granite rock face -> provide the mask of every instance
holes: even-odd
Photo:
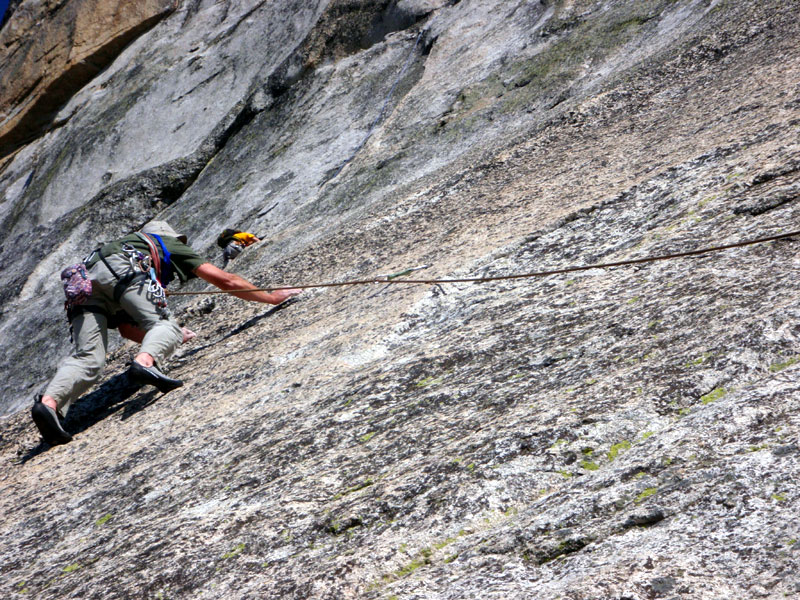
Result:
[[[2,597],[79,598],[671,599],[782,598],[800,595],[800,488],[800,337],[797,238],[672,260],[513,281],[316,288],[276,309],[225,297],[175,297],[171,310],[199,336],[177,352],[169,372],[187,384],[165,396],[129,385],[123,373],[137,346],[114,342],[105,379],[74,406],[66,422],[75,441],[52,449],[41,443],[26,409],[68,348],[56,273],[73,258],[157,215],[185,231],[210,262],[220,261],[214,239],[223,227],[239,226],[263,237],[231,267],[264,286],[368,279],[427,264],[409,277],[463,278],[500,276],[675,253],[792,231],[800,220],[800,26],[793,1],[440,1],[185,2],[130,45],[58,110],[60,127],[24,145],[0,165],[3,418],[0,422],[0,564]],[[29,3],[23,0],[2,33]]]
[[[113,61],[123,48],[176,8],[176,0],[151,0],[133,3],[115,3],[102,0],[88,1],[47,0],[25,2],[10,14],[14,16],[0,32],[0,62],[3,66],[3,79],[0,85],[0,160],[24,144],[37,138],[48,128],[61,125],[53,119],[59,107]]]

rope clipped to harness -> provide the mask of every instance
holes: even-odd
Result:
[[[139,268],[149,277],[148,294],[163,318],[167,315],[167,307],[166,292],[164,287],[172,277],[172,272],[169,253],[160,237],[155,234],[148,234],[140,232],[136,234],[146,242],[150,251],[149,257],[130,247],[143,258],[136,257]],[[164,257],[163,262],[156,246],[156,242],[161,246]],[[130,253],[123,244],[123,251]]]

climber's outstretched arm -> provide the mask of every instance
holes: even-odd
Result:
[[[209,263],[203,263],[193,271],[200,278],[223,290],[239,290],[258,289],[255,285],[235,274],[227,272]],[[278,290],[270,293],[261,291],[245,292],[235,292],[234,295],[245,300],[272,304],[277,305],[302,291],[298,289],[288,289],[284,290]]]

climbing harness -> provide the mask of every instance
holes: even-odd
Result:
[[[91,265],[100,260],[117,281],[113,291],[113,298],[118,303],[127,288],[138,281],[147,281],[147,293],[161,318],[169,318],[165,287],[174,276],[169,252],[160,236],[153,234],[136,233],[148,246],[149,254],[139,250],[126,241],[121,244],[121,254],[127,261],[130,267],[130,272],[123,276],[119,275],[107,260],[102,247],[96,249],[79,263],[68,267],[62,271],[61,276],[66,299],[65,308],[70,328],[70,340],[73,341],[73,320],[79,314],[87,312],[105,315],[109,328],[115,328],[121,323],[135,323],[124,311],[111,314],[99,306],[85,305],[92,292],[92,283],[87,271],[87,265]],[[156,242],[161,249],[160,256]]]
[[[126,289],[137,280],[148,280],[148,295],[162,318],[168,317],[165,285],[171,280],[173,275],[171,266],[170,255],[159,236],[152,234],[136,233],[149,247],[149,255],[142,252],[128,242],[121,244],[121,253],[127,260],[132,271],[124,276],[120,276],[109,263],[101,248],[96,249],[83,263],[89,262],[92,258],[96,254],[117,281],[113,294],[114,300],[118,302]],[[164,257],[162,261],[156,246],[156,242],[160,245]]]
[[[422,284],[435,285],[451,283],[478,283],[539,277],[597,269],[634,265],[698,255],[785,239],[800,235],[800,230],[786,233],[723,245],[676,253],[581,266],[576,266],[559,269],[518,274],[484,277],[440,279],[429,279],[415,280],[398,278],[404,273],[396,274],[391,279],[387,276],[381,276],[372,279],[297,285],[288,285],[263,288],[227,290],[211,290],[191,292],[167,292],[172,296],[195,295],[228,294],[259,291],[268,292],[290,289],[303,289],[376,284]]]

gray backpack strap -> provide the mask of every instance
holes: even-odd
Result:
[[[120,276],[116,272],[110,265],[103,254],[102,249],[98,249],[97,252],[100,259],[112,275],[119,281],[121,281]]]
[[[119,302],[123,294],[127,288],[129,286],[137,280],[147,280],[147,275],[143,272],[133,272],[129,273],[123,277],[120,277],[116,271],[111,266],[107,260],[101,249],[97,249],[97,253],[100,259],[112,275],[117,281],[113,291],[113,297],[115,302]]]

